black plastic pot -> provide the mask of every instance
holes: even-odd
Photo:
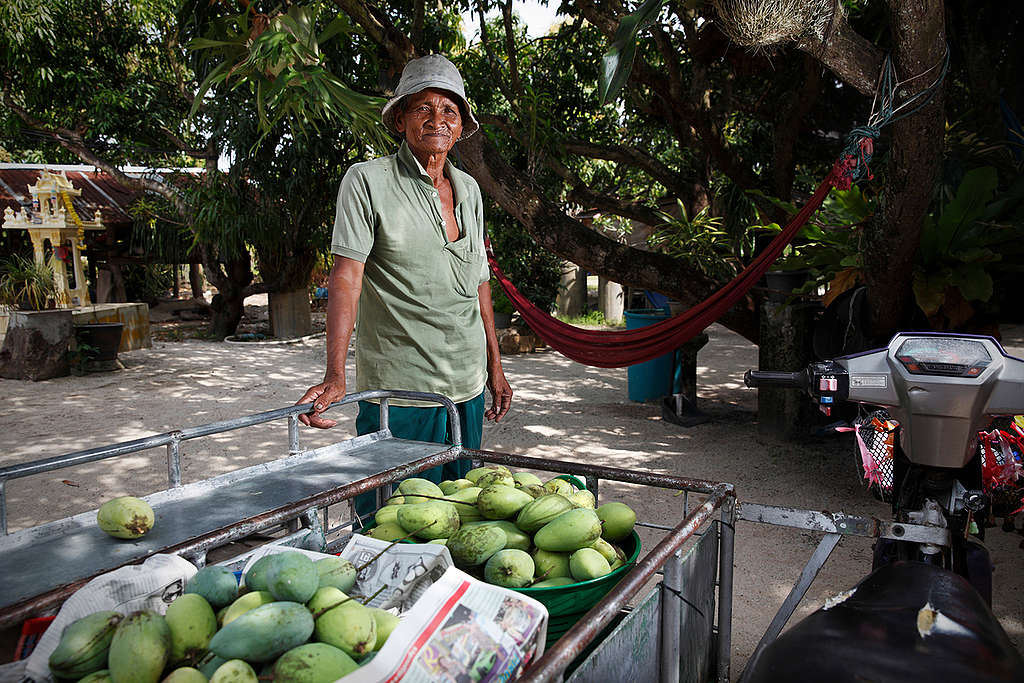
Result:
[[[124,325],[120,322],[114,323],[92,323],[76,325],[76,338],[79,344],[86,344],[96,349],[96,354],[89,359],[100,362],[116,360],[121,340]]]

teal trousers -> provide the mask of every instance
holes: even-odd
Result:
[[[430,407],[412,407],[390,406],[388,415],[390,432],[399,439],[448,444],[452,443],[448,422],[448,414],[444,406]],[[483,392],[475,398],[456,404],[460,426],[463,447],[478,450],[481,444],[485,394]],[[470,469],[469,459],[461,459],[456,461],[429,469],[415,476],[437,482],[462,478]],[[362,435],[378,431],[380,427],[380,406],[367,401],[360,401],[356,424],[357,434]],[[364,522],[376,511],[376,493],[359,494],[355,500],[355,511]]]

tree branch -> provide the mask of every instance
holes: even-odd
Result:
[[[372,40],[385,48],[395,65],[399,69],[416,56],[417,52],[415,45],[399,30],[392,24],[388,18],[375,8],[358,0],[334,0],[335,4],[365,30]]]
[[[521,96],[523,92],[519,73],[517,52],[515,47],[513,19],[512,16],[512,0],[506,0],[502,5],[502,12],[505,35],[506,52],[508,56],[509,70],[509,74],[513,91]]]
[[[85,162],[93,165],[109,174],[126,187],[153,192],[162,196],[175,207],[181,217],[186,218],[189,213],[187,205],[177,189],[167,184],[148,178],[139,178],[128,176],[111,163],[101,158],[88,147],[78,132],[60,127],[51,127],[33,116],[25,109],[13,101],[9,94],[4,92],[2,96],[4,105],[16,115],[27,125],[37,131],[47,135],[63,147],[73,153]]]
[[[837,13],[833,23],[833,29],[824,42],[818,37],[808,37],[796,43],[796,48],[809,54],[828,68],[845,83],[854,88],[863,95],[870,96],[874,94],[884,57],[881,51],[851,28],[845,17]]]

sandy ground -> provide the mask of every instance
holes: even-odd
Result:
[[[485,426],[484,449],[564,460],[595,463],[735,483],[740,500],[886,517],[889,507],[872,499],[858,479],[851,438],[831,438],[795,445],[757,435],[756,392],[742,387],[742,371],[756,367],[757,348],[722,327],[709,328],[711,340],[698,357],[701,407],[712,415],[713,421],[687,430],[661,420],[659,404],[637,404],[627,400],[627,371],[584,367],[550,351],[505,357],[505,371],[516,392],[513,410],[500,424]],[[151,349],[122,354],[125,370],[35,383],[0,380],[0,465],[22,462],[290,405],[324,373],[323,338],[292,345],[230,344],[205,341],[157,341]],[[740,522],[737,529],[732,671],[737,675],[820,539],[817,534]],[[123,494],[144,495],[167,485],[163,448],[8,483],[9,526],[14,530],[96,508],[97,501]],[[286,426],[280,422],[183,444],[183,479],[192,481],[287,454]],[[996,565],[994,609],[1018,649],[1024,649],[1024,591],[1019,590],[1024,564],[1020,535],[1003,533],[997,528],[989,531],[989,542]],[[871,548],[867,539],[845,538],[797,610],[800,617],[819,607],[825,598],[849,588],[870,569]],[[644,521],[673,525],[681,516],[682,499],[661,490],[610,484],[602,490],[602,499],[620,499],[635,507]],[[302,445],[310,448],[352,436],[355,409],[337,415],[342,423],[330,431],[303,430]],[[1004,339],[1013,353],[1024,356],[1024,342],[1019,335]],[[643,539],[649,548],[657,536],[647,531]]]

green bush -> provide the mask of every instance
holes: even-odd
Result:
[[[561,259],[537,245],[535,241],[518,222],[499,209],[493,209],[488,217],[487,228],[495,255],[504,273],[522,295],[539,308],[549,312],[553,310],[559,286],[561,273]],[[497,282],[492,281],[492,295],[496,311],[501,313],[502,300],[507,301]],[[510,304],[504,312],[512,312]]]

